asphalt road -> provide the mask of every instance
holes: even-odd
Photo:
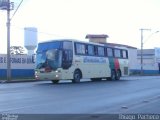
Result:
[[[141,113],[150,114],[148,113],[160,114],[160,76],[153,76],[149,77],[124,77],[119,81],[107,81],[93,82],[85,80],[78,84],[74,84],[70,82],[62,81],[58,84],[53,84],[49,81],[34,82],[16,83],[0,83],[0,113],[7,113],[30,114],[106,114],[110,114],[137,113]]]

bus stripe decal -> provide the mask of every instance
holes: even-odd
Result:
[[[109,58],[109,65],[111,70],[115,68],[114,59],[115,58]]]
[[[109,58],[109,65],[111,70],[114,69],[116,70],[120,68],[120,66],[119,62],[117,58],[115,59],[113,58]]]
[[[121,67],[120,66],[118,59],[116,58],[114,62],[115,66],[115,70],[117,70]]]

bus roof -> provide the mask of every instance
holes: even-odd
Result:
[[[131,48],[134,49],[138,49],[136,48],[131,46],[125,45],[114,43],[99,43],[84,41],[76,39],[52,39],[54,40],[49,40],[41,42],[38,43],[46,43],[60,41],[69,41],[78,42],[86,44],[90,44],[103,46],[116,48],[123,49]]]

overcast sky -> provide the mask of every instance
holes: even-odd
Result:
[[[24,27],[37,27],[38,31],[38,42],[43,41],[51,39],[64,38],[72,38],[87,41],[89,41],[85,39],[86,34],[107,34],[109,37],[107,42],[110,42],[129,45],[135,47],[140,48],[140,30],[138,30],[142,28],[153,29],[150,31],[144,31],[144,48],[149,48],[160,47],[160,33],[152,34],[153,33],[160,30],[160,0],[43,0],[23,0],[23,2],[19,9],[13,18],[11,22],[11,46],[16,45],[16,46],[20,45],[23,46],[24,36]],[[1,50],[0,53],[6,53],[6,11],[0,11],[0,46]],[[12,0],[15,4],[15,8],[19,4],[21,0]],[[12,15],[14,11],[12,11],[11,14]]]

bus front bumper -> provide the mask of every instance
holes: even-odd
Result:
[[[51,72],[44,72],[36,71],[35,74],[35,79],[38,80],[58,80],[62,79],[61,75],[62,77],[61,72],[57,71]]]

